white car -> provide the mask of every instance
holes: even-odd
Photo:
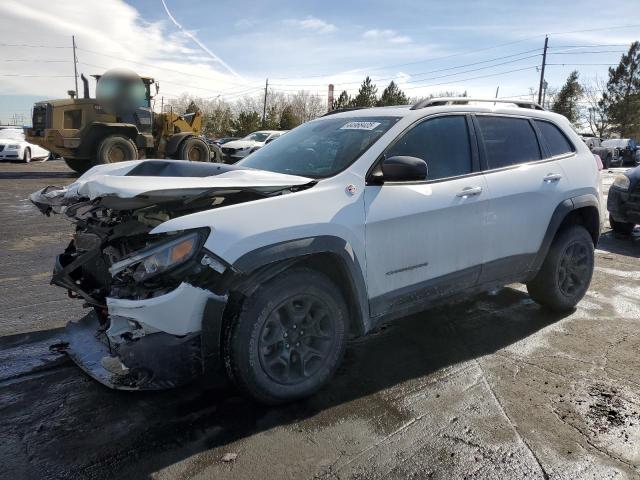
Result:
[[[431,99],[412,106],[373,108],[333,113],[304,124],[235,165],[158,160],[134,161],[96,166],[67,187],[48,187],[30,196],[43,213],[62,212],[78,224],[72,242],[56,260],[52,282],[68,290],[96,310],[68,327],[68,354],[89,374],[111,388],[140,389],[166,388],[184,383],[203,373],[221,374],[263,403],[280,403],[308,396],[326,384],[338,368],[349,336],[364,335],[383,322],[515,282],[524,282],[533,300],[552,310],[567,311],[575,307],[589,288],[603,215],[600,174],[595,158],[566,118],[530,102],[474,101],[467,98]]]
[[[241,139],[228,142],[222,145],[221,149],[225,158],[225,163],[234,163],[249,155],[249,154],[286,133],[287,131],[262,130],[254,132]]]
[[[37,145],[26,142],[23,130],[18,128],[4,128],[0,130],[0,160],[21,160],[28,163],[35,158],[47,159],[50,152]]]

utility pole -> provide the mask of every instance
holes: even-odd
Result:
[[[266,108],[267,104],[268,84],[268,78],[267,77],[265,84],[264,99],[263,108],[262,125],[264,128],[266,121]]]
[[[538,97],[538,104],[541,104],[542,98],[543,85],[545,70],[546,63],[546,59],[548,44],[548,36],[545,36],[542,64],[541,69],[539,86]]]
[[[77,66],[77,61],[76,48],[75,35],[72,35],[73,56],[74,68],[75,91],[75,98],[78,98],[78,84],[77,79],[78,81]]]

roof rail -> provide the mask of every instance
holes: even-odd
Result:
[[[544,110],[544,108],[537,103],[532,101],[522,100],[496,99],[460,97],[441,97],[437,98],[433,98],[420,101],[411,107],[411,111],[428,107],[450,105],[463,105],[472,102],[501,103],[515,104],[518,108],[527,108],[537,110]]]

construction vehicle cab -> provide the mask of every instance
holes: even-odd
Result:
[[[39,102],[34,105],[32,127],[26,130],[27,140],[62,156],[71,169],[81,173],[95,165],[144,158],[170,158],[197,161],[210,161],[210,151],[206,142],[199,138],[202,122],[201,112],[182,115],[171,112],[155,113],[152,108],[152,84],[158,87],[153,78],[139,76],[133,72],[122,70],[111,70],[102,75],[94,75],[97,81],[96,98],[90,98],[88,81],[83,74],[84,97]]]

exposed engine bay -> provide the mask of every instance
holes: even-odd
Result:
[[[67,328],[70,338],[69,355],[93,377],[113,388],[166,388],[186,381],[195,375],[201,362],[200,335],[205,305],[217,295],[213,293],[215,282],[231,267],[203,247],[210,233],[207,227],[157,234],[151,233],[154,228],[172,219],[203,211],[295,192],[312,186],[314,182],[310,179],[217,164],[204,164],[167,160],[149,160],[99,166],[94,168],[67,187],[47,187],[31,195],[31,201],[46,215],[61,214],[76,225],[73,239],[56,259],[51,283],[67,289],[69,297],[82,299],[94,311],[79,322],[70,322]],[[185,368],[176,368],[175,361],[181,357]]]

